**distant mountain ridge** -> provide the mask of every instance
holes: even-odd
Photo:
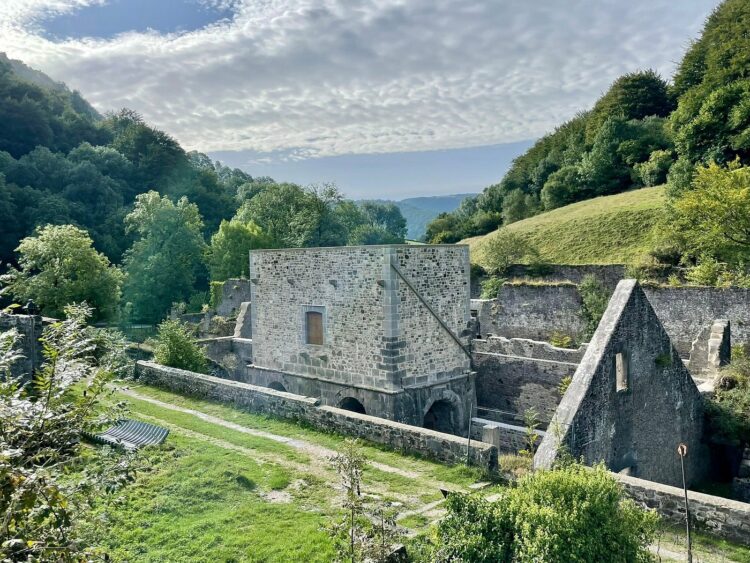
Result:
[[[379,199],[362,201],[373,201],[381,203],[393,203],[397,205],[407,222],[407,238],[411,240],[420,240],[426,232],[427,224],[441,213],[446,212],[451,212],[457,209],[463,200],[468,197],[478,195],[475,193],[465,193],[440,196],[424,196],[408,198],[399,201]]]

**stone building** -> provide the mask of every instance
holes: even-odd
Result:
[[[469,254],[467,245],[388,245],[376,246],[270,250],[253,250],[250,255],[252,359],[242,378],[250,383],[321,399],[325,404],[451,433],[465,434],[475,397],[474,375],[471,369],[469,346],[471,336]]]

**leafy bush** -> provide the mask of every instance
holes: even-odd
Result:
[[[44,329],[42,339],[44,363],[31,382],[11,375],[10,366],[21,357],[15,349],[19,336],[13,331],[0,333],[0,411],[2,415],[2,432],[0,436],[0,512],[3,522],[0,528],[0,561],[81,561],[98,560],[81,535],[79,525],[94,502],[103,502],[107,495],[132,479],[131,459],[107,448],[87,451],[85,470],[79,471],[82,456],[81,439],[84,432],[96,431],[120,417],[122,413],[119,407],[105,408],[100,402],[112,377],[122,374],[128,363],[123,352],[122,341],[111,334],[85,327],[92,310],[85,306],[68,306],[65,311],[66,320],[53,323]]]
[[[172,320],[167,320],[158,325],[157,334],[151,342],[154,352],[154,361],[162,365],[168,366],[200,373],[207,373],[208,360],[203,349],[195,342],[193,330],[189,325]]]
[[[432,560],[440,562],[455,561],[473,562],[560,561],[596,562],[603,561],[651,561],[649,547],[655,535],[658,518],[655,512],[643,510],[623,495],[622,488],[602,465],[592,469],[574,464],[556,470],[535,472],[520,479],[517,487],[505,489],[497,501],[489,502],[473,495],[451,494],[446,501],[447,515],[437,526]]]
[[[634,171],[644,186],[657,186],[666,183],[668,173],[674,161],[673,151],[669,150],[655,150],[650,155],[648,160],[634,165]]]
[[[556,331],[552,333],[550,338],[550,342],[553,346],[563,348],[572,348],[574,345],[574,341],[572,337],[560,332]]]
[[[488,272],[495,275],[501,275],[513,264],[525,262],[539,262],[539,255],[538,250],[521,236],[507,230],[500,230],[488,239],[482,247],[483,259],[483,265]]]
[[[707,403],[706,414],[711,436],[715,439],[732,443],[750,443],[750,361],[743,350],[737,357],[733,356],[733,362],[723,370],[715,386],[715,394]]]
[[[583,279],[578,289],[582,300],[582,314],[586,323],[586,336],[591,337],[595,331],[609,303],[610,294],[607,290],[598,280],[594,275],[587,275]]]
[[[481,299],[494,299],[498,298],[501,289],[506,280],[503,278],[493,276],[482,281],[481,286],[482,290],[481,295]]]
[[[750,275],[745,269],[744,264],[740,263],[737,267],[731,268],[725,263],[720,262],[713,257],[708,255],[704,255],[699,258],[697,264],[687,269],[686,276],[689,283],[696,285],[723,287],[728,287],[733,286],[746,288],[750,287]]]

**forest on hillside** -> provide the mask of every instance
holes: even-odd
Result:
[[[494,231],[499,227],[578,201],[643,187],[665,184],[671,202],[685,194],[696,179],[699,168],[711,165],[741,167],[750,164],[750,4],[744,0],[725,0],[708,18],[701,36],[690,45],[670,82],[649,69],[620,76],[595,104],[538,141],[524,154],[517,158],[500,182],[489,186],[478,196],[464,200],[455,212],[442,214],[427,226],[427,240],[431,242],[453,242]],[[661,251],[655,249],[656,259],[676,262],[682,259],[694,263],[701,254],[712,250],[703,246],[691,244],[691,237],[677,232],[664,239]],[[714,252],[713,258],[724,261],[729,257],[725,250]]]
[[[100,116],[79,94],[14,60],[0,59],[0,202],[0,261],[8,273],[3,280],[15,300],[34,299],[47,315],[61,315],[65,304],[85,300],[95,307],[95,318],[154,322],[162,318],[174,303],[190,303],[194,309],[207,301],[208,283],[247,274],[247,253],[250,248],[321,246],[404,242],[407,225],[396,204],[371,202],[359,204],[346,200],[334,184],[303,186],[250,175],[238,169],[227,167],[198,152],[186,152],[173,137],[148,125],[138,113],[124,109]]]

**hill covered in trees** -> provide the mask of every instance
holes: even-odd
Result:
[[[667,182],[670,198],[690,185],[697,167],[714,162],[723,165],[737,159],[743,166],[750,163],[750,4],[743,0],[725,0],[708,18],[701,36],[690,45],[670,83],[648,69],[621,76],[595,104],[538,141],[524,154],[516,159],[508,172],[499,183],[489,186],[476,198],[467,198],[455,212],[442,214],[427,226],[427,239],[432,242],[452,242],[493,231],[497,228],[574,202]]]
[[[66,303],[85,300],[97,304],[96,318],[113,318],[121,314],[133,320],[158,321],[174,302],[205,303],[208,281],[246,274],[247,251],[252,248],[318,246],[404,242],[406,223],[397,206],[383,203],[356,204],[345,199],[334,185],[303,186],[251,175],[239,169],[226,167],[201,153],[185,151],[171,135],[150,126],[135,112],[125,109],[101,115],[77,93],[41,73],[3,55],[0,59],[0,228],[0,262],[12,268],[4,281],[17,299],[35,299],[45,312],[60,314],[60,298]],[[98,283],[82,266],[90,263],[106,274],[107,283]]]

